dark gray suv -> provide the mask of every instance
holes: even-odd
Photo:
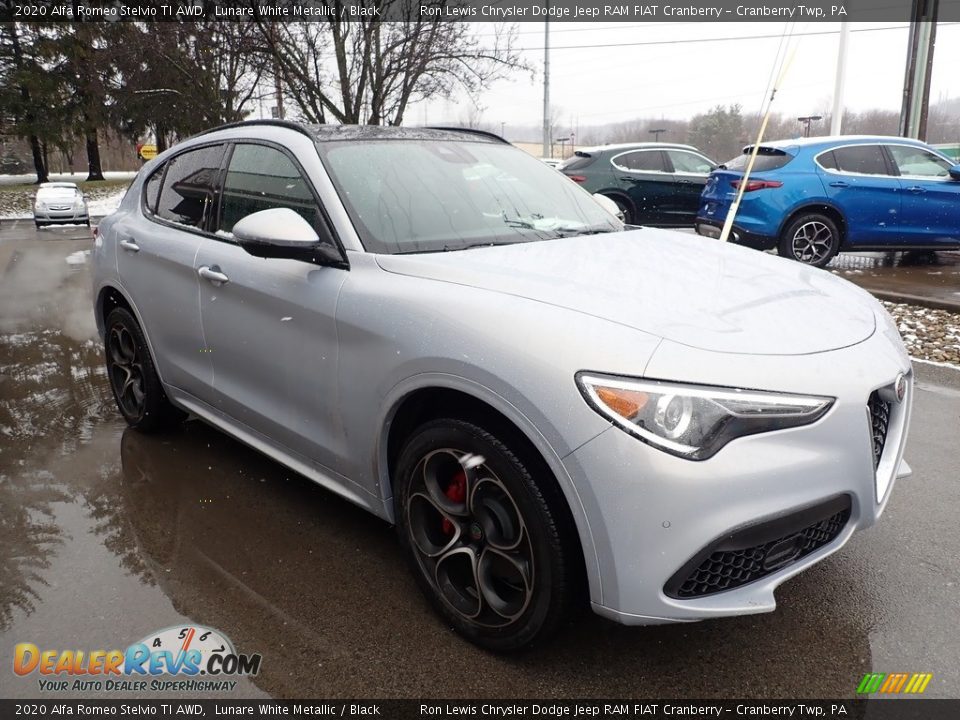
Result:
[[[607,196],[617,204],[627,224],[673,227],[693,226],[699,204],[699,198],[710,172],[717,165],[692,146],[662,143],[632,143],[580,149],[560,166],[559,170],[591,192]]]

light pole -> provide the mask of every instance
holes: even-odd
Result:
[[[544,22],[544,67],[543,100],[542,157],[552,157],[552,143],[550,143],[552,129],[550,121],[550,67],[549,63],[550,57],[549,28],[549,19]],[[549,0],[547,0],[546,6],[549,13]]]
[[[661,128],[657,128],[655,129],[650,129],[648,132],[655,135],[655,142],[659,142],[659,137],[661,133],[667,132],[667,129]]]
[[[822,116],[816,115],[806,116],[796,118],[799,122],[804,124],[804,137],[810,137],[811,122],[816,121],[822,120]]]

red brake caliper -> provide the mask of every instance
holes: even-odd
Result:
[[[464,470],[459,470],[453,477],[450,483],[445,489],[444,494],[453,502],[458,504],[464,502],[466,494],[466,478]],[[445,535],[452,536],[454,532],[454,524],[448,519],[443,517],[442,524],[442,530]]]

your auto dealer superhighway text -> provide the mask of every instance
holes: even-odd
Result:
[[[730,709],[712,705],[658,704],[559,704],[499,705],[468,703],[462,705],[452,704],[436,705],[420,704],[420,717],[434,716],[441,717],[464,715],[484,717],[551,716],[585,717],[590,716],[668,716],[672,717],[713,716],[719,717],[730,713]],[[824,707],[803,704],[783,705],[765,705],[761,703],[756,705],[740,704],[733,709],[737,716],[784,716],[788,717],[821,716],[826,715]]]

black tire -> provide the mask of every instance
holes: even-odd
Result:
[[[41,222],[37,221],[35,221],[35,225],[37,229],[38,229],[42,228],[45,224]]]
[[[160,432],[181,423],[187,415],[172,405],[168,400],[154,366],[145,338],[137,321],[127,309],[118,306],[108,314],[105,323],[105,356],[109,381],[118,408],[129,426],[146,433]]]
[[[615,202],[620,212],[623,213],[624,218],[623,222],[626,224],[633,224],[634,216],[632,208],[628,202],[617,196],[609,195],[608,198],[614,202]]]
[[[558,487],[552,478],[535,479],[522,459],[497,436],[470,422],[448,418],[431,421],[418,428],[406,443],[398,459],[394,485],[398,536],[418,583],[437,611],[464,637],[485,649],[507,652],[545,641],[578,605],[581,582],[578,539]]]
[[[782,232],[778,248],[779,255],[819,268],[825,267],[840,249],[841,236],[835,221],[826,215],[815,213],[803,213],[789,222]]]

